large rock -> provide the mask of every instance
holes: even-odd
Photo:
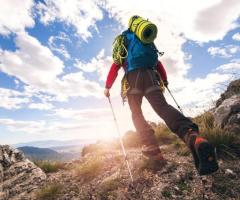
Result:
[[[240,78],[239,80],[233,81],[228,87],[226,91],[222,94],[220,99],[217,101],[215,110],[214,111],[214,117],[216,125],[220,127],[236,134],[240,134]]]
[[[7,145],[2,145],[4,146],[0,146],[0,200],[10,199],[14,200],[15,199],[31,199],[30,194],[36,189],[43,184],[46,179],[46,175],[43,171],[30,161],[26,159],[22,152]]]
[[[240,94],[240,79],[237,80],[233,81],[232,81],[227,88],[227,90],[222,94],[221,95],[220,99],[218,99],[216,103],[216,107],[220,106],[223,102],[225,100],[229,98],[230,98],[235,95],[239,96]]]

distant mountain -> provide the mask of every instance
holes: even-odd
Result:
[[[12,145],[13,146],[17,148],[20,147],[27,146],[43,148],[61,147],[72,146],[82,146],[82,147],[87,144],[93,143],[96,141],[94,140],[88,140],[84,139],[86,140],[64,140],[66,141],[58,140],[53,140],[35,141],[23,143],[20,143]]]
[[[25,156],[31,160],[53,160],[64,161],[79,158],[80,156],[80,152],[74,153],[58,153],[58,152],[48,148],[42,148],[27,146],[23,147],[19,147],[18,149],[22,151],[25,155]]]

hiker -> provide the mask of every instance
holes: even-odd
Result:
[[[145,119],[142,112],[141,107],[143,97],[145,97],[155,111],[164,121],[170,130],[181,138],[191,150],[196,168],[200,175],[210,174],[216,171],[218,168],[217,160],[213,146],[205,139],[200,136],[198,126],[172,106],[167,103],[163,94],[163,86],[168,87],[167,73],[163,65],[158,59],[158,51],[153,42],[156,37],[156,27],[150,22],[138,16],[130,17],[128,30],[124,31],[117,39],[121,43],[114,46],[119,50],[114,49],[115,53],[118,51],[117,55],[118,59],[113,56],[114,63],[112,64],[107,77],[104,94],[109,98],[110,94],[110,90],[118,74],[118,70],[123,67],[125,74],[122,83],[127,85],[126,94],[128,102],[132,115],[133,124],[140,135],[143,146],[142,149],[142,154],[150,159],[160,161],[164,161],[164,158],[162,154],[152,128]],[[145,22],[145,27],[142,26]]]

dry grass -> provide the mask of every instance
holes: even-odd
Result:
[[[56,172],[60,169],[64,169],[64,165],[63,163],[59,161],[55,161],[41,160],[37,160],[33,162],[36,164],[34,165],[36,165],[42,169],[45,173],[51,173]]]
[[[113,177],[115,178],[111,178],[104,181],[99,185],[97,194],[98,198],[102,200],[106,199],[110,199],[108,198],[112,197],[112,199],[115,199],[116,197],[113,191],[117,190],[121,185],[121,178],[119,177]]]
[[[165,144],[170,144],[177,140],[178,138],[175,134],[170,131],[165,124],[161,123],[157,124],[159,125],[152,126],[155,132],[156,137],[160,145]]]
[[[87,182],[92,180],[102,172],[103,168],[103,160],[100,159],[96,157],[93,158],[93,157],[83,163],[79,165],[79,164],[75,166],[73,170],[76,176],[77,176],[82,179],[82,180]]]
[[[52,183],[48,185],[45,185],[43,188],[36,192],[36,199],[39,200],[52,200],[57,199],[57,198],[61,193],[63,186],[57,183]]]
[[[235,158],[240,157],[240,137],[235,134],[231,133],[226,130],[221,129],[214,124],[214,118],[211,112],[205,112],[205,113],[195,118],[194,120],[199,126],[201,135],[209,141],[216,149],[218,156],[222,158]]]

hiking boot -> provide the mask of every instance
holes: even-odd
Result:
[[[213,146],[205,139],[201,137],[200,137],[198,132],[192,131],[191,128],[187,134],[187,138],[186,142],[190,149],[192,153],[196,169],[197,169],[200,175],[207,175],[212,173],[218,170],[219,167],[218,166],[216,154]]]
[[[161,153],[159,146],[153,145],[148,145],[150,146],[144,145],[142,148],[142,152],[143,156],[151,160],[159,161],[163,161],[165,160]]]

